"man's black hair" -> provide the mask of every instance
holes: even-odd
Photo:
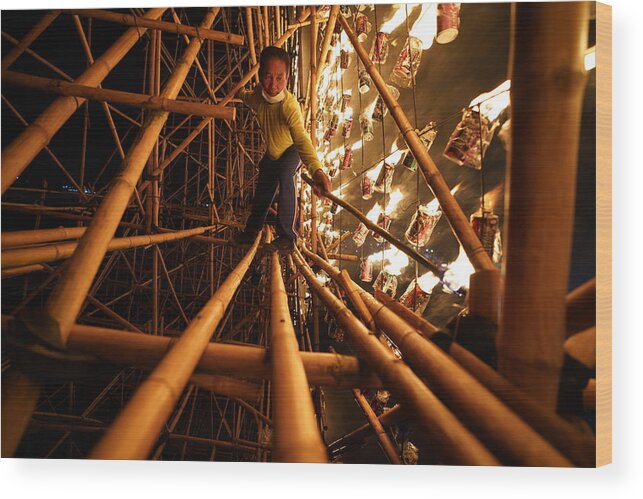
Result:
[[[278,47],[274,46],[268,46],[263,49],[260,55],[260,60],[259,75],[262,76],[266,64],[269,59],[276,58],[283,61],[285,65],[286,69],[286,73],[289,74],[290,70],[290,55],[284,50]]]

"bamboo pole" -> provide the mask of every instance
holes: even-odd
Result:
[[[529,4],[512,5],[512,48],[510,57],[512,140],[507,166],[509,201],[507,209],[503,311],[497,342],[499,372],[545,408],[555,411],[566,330],[565,304],[571,252],[581,107],[585,87],[584,52],[587,41],[589,4],[585,2],[553,4],[546,9],[539,9]],[[538,69],[534,69],[533,60],[539,60]],[[553,212],[551,199],[557,200]]]
[[[194,373],[190,378],[189,382],[196,385],[200,388],[216,393],[219,395],[231,398],[236,398],[254,403],[258,400],[261,390],[261,386],[257,384],[229,377],[219,375],[198,373]]]
[[[374,84],[382,97],[419,166],[425,180],[439,202],[442,210],[449,222],[456,237],[468,256],[470,261],[476,270],[488,269],[493,270],[495,266],[486,252],[459,205],[451,193],[449,187],[419,137],[415,129],[398,103],[389,90],[383,78],[378,71],[365,50],[358,40],[356,34],[344,16],[340,15],[338,18],[345,32],[355,49],[356,53],[371,77]]]
[[[34,334],[47,338],[51,342],[64,346],[70,329],[76,318],[112,237],[132,195],[138,180],[160,132],[168,117],[168,112],[154,112],[142,128],[136,140],[128,152],[121,170],[112,182],[110,189],[100,205],[88,229],[79,242],[78,247],[70,259],[61,278],[49,297],[45,307],[45,313],[55,327],[48,330],[36,327]],[[168,98],[175,98],[181,88],[203,41],[195,38],[189,44],[167,82],[161,95]],[[201,26],[206,28],[212,25],[219,8],[209,9]]]
[[[411,367],[465,424],[476,435],[507,465],[536,466],[571,466],[570,462],[560,454],[545,440],[474,378],[463,369],[436,345],[429,341],[414,328],[376,300],[368,293],[361,290],[360,294],[378,326],[389,336],[401,352],[404,359]]]
[[[208,344],[210,337],[216,328],[255,255],[259,242],[259,235],[251,248],[191,323],[180,338],[137,391],[105,435],[91,453],[89,457],[97,459],[145,459],[190,377]]]
[[[49,269],[44,265],[37,264],[33,265],[30,265],[18,267],[11,269],[1,270],[1,278],[8,278],[15,277],[34,272]]]
[[[311,462],[324,463],[328,462],[327,454],[315,421],[313,404],[303,364],[301,360],[288,306],[288,301],[282,277],[278,251],[272,253],[271,285],[270,330],[270,358],[272,369],[271,396],[274,401],[273,410],[274,433],[273,438],[273,462]]]
[[[64,124],[75,111],[83,104],[83,100],[72,97],[60,97],[53,102],[36,120],[2,151],[2,195],[12,185],[15,180],[36,156],[49,142],[53,136]],[[78,84],[96,86],[101,83],[111,70],[129,51],[145,32],[145,28],[134,27],[129,29],[74,82]],[[161,16],[166,8],[157,8],[148,10],[145,16],[148,19],[155,19]]]
[[[358,404],[366,417],[368,422],[375,434],[381,447],[390,463],[399,465],[403,463],[395,447],[390,438],[384,429],[382,424],[359,389],[353,389],[352,392]]]
[[[440,268],[425,257],[401,241],[396,238],[387,231],[370,220],[356,208],[346,201],[331,193],[328,193],[324,196],[342,207],[366,226],[370,230],[377,233],[394,246],[411,258],[424,266],[437,276],[441,276],[443,272]],[[312,186],[312,180],[303,172],[301,177]]]
[[[311,270],[296,251],[294,258],[299,270],[306,279],[314,292],[318,294],[328,309],[335,317],[349,337],[352,345],[359,350],[364,359],[380,376],[385,386],[391,387],[404,405],[408,405],[410,411],[414,414],[421,429],[434,443],[446,464],[495,465],[500,463],[455,417],[425,385],[420,381],[406,364],[402,362],[385,346],[326,288],[319,283]]]
[[[324,71],[327,65],[327,57],[332,37],[335,27],[338,15],[340,11],[340,5],[332,5],[330,11],[320,52],[318,59],[320,75]],[[312,90],[316,92],[316,89]]]
[[[341,452],[341,449],[352,443],[360,442],[371,436],[373,432],[371,424],[367,422],[339,438],[328,445],[329,452]],[[401,410],[401,406],[398,404],[376,417],[382,426],[389,426],[397,424],[401,422],[406,418],[404,414]]]
[[[22,437],[31,419],[31,415],[37,404],[41,389],[40,384],[31,377],[14,370],[14,371],[2,375],[2,433],[1,458],[13,457]]]
[[[595,277],[570,292],[566,298],[566,332],[568,338],[575,333],[586,329],[596,324],[596,279]]]
[[[116,23],[133,27],[142,27],[178,35],[185,35],[202,40],[210,40],[239,45],[244,44],[244,36],[237,34],[217,31],[201,26],[191,26],[142,17],[96,9],[72,9],[62,11],[67,14],[93,18],[108,22]]]
[[[2,72],[2,83],[17,86],[55,93],[63,96],[80,97],[84,99],[126,105],[152,111],[161,111],[229,120],[234,120],[236,109],[232,107],[227,107],[196,102],[180,101],[156,95],[148,95],[94,87],[68,82],[62,80],[45,78],[7,70]]]
[[[20,56],[49,26],[61,13],[60,9],[50,10],[20,41],[19,44],[12,48],[2,60],[1,65],[1,69],[4,71],[14,63]]]
[[[3,269],[19,267],[39,263],[45,263],[69,258],[79,246],[79,242],[75,241],[40,246],[3,250],[1,254],[2,258],[1,265]],[[176,232],[115,238],[111,239],[107,245],[106,252],[122,250],[174,241],[201,234],[214,227],[201,227]]]
[[[255,46],[254,33],[253,21],[252,14],[252,7],[245,7],[245,16],[247,32],[247,43],[249,48],[250,56],[250,62],[253,67],[257,65],[257,58]],[[256,72],[254,77],[257,84],[259,83],[259,79]]]
[[[11,248],[54,241],[58,241],[68,239],[76,239],[82,236],[86,229],[85,227],[61,227],[50,229],[30,230],[20,231],[2,232],[1,237],[1,242],[3,249]]]

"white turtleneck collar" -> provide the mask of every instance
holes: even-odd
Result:
[[[283,101],[286,96],[285,89],[284,89],[274,97],[270,96],[262,87],[261,92],[263,97],[268,103],[273,104]]]

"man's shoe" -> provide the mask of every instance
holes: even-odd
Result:
[[[266,249],[270,251],[278,251],[281,253],[289,253],[295,250],[295,241],[286,237],[280,236],[267,246]]]
[[[248,233],[244,232],[240,232],[233,237],[230,241],[230,245],[236,248],[247,247],[251,246],[254,242],[257,236],[257,234]]]

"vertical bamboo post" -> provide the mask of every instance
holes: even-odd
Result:
[[[73,97],[60,97],[55,100],[36,120],[2,151],[2,195],[7,190],[35,157],[49,142],[53,136],[64,124],[75,111],[83,104],[84,100]],[[77,79],[75,83],[91,86],[96,86],[101,83],[111,70],[129,51],[144,33],[147,29],[135,27],[127,30],[120,38]],[[152,19],[158,19],[166,9],[162,8],[151,9],[146,13],[145,18]]]
[[[247,41],[249,49],[250,55],[251,66],[255,66],[257,63],[257,57],[255,47],[254,32],[252,11],[252,7],[245,7],[245,15],[247,30]],[[254,75],[257,84],[259,83],[259,79],[257,74]]]
[[[370,59],[367,52],[359,42],[355,33],[344,16],[339,14],[338,18],[362,63],[370,75],[375,86],[382,97],[419,166],[424,178],[438,200],[443,211],[449,222],[456,237],[465,251],[470,261],[476,270],[485,269],[494,270],[495,266],[486,252],[464,213],[450,191],[449,187],[436,166],[411,123],[397,101],[392,95],[382,77]]]
[[[499,370],[508,379],[546,408],[555,410],[565,334],[565,298],[567,289],[573,225],[581,107],[585,85],[584,54],[587,40],[588,2],[550,4],[546,10],[531,4],[512,4],[512,46],[510,59],[512,135],[512,144],[507,164],[508,192],[505,262],[505,278],[501,326],[497,340]]]
[[[36,331],[35,334],[43,334],[51,342],[64,347],[71,326],[76,318],[106,250],[108,244],[132,195],[138,180],[160,132],[168,117],[168,112],[156,112],[146,122],[124,160],[123,168],[113,181],[110,189],[97,211],[93,221],[79,242],[78,247],[68,264],[63,275],[47,301],[46,313],[55,322],[56,331]],[[167,82],[161,95],[168,98],[176,97],[202,44],[202,39],[195,38],[191,40],[171,76]],[[210,28],[219,9],[212,8],[206,15],[201,27]]]
[[[255,255],[260,239],[259,235],[250,250],[233,270],[184,332],[176,343],[141,386],[89,456],[94,459],[146,459],[162,428],[205,350],[213,333],[223,316],[228,305],[241,282]]]
[[[270,354],[272,374],[271,397],[274,401],[273,410],[274,433],[273,460],[279,462],[328,462],[325,448],[315,422],[313,404],[302,361],[300,356],[293,326],[291,321],[286,292],[282,277],[278,252],[273,252],[272,257],[271,282],[270,331]]]

